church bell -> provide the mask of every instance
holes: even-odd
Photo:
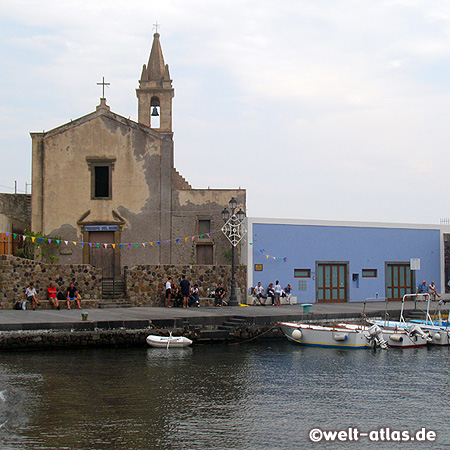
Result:
[[[159,115],[158,111],[156,107],[153,107],[152,111],[151,116],[159,116]]]

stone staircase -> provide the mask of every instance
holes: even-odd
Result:
[[[225,341],[230,337],[230,333],[239,327],[246,323],[246,319],[239,317],[232,317],[226,320],[222,324],[218,326],[214,329],[201,330],[200,335],[199,341]]]
[[[132,307],[131,303],[127,300],[126,291],[126,287],[123,278],[111,279],[106,278],[102,280],[102,300],[99,304],[99,308],[115,308]]]

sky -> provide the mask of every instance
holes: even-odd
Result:
[[[450,168],[450,5],[449,1],[399,0],[226,0],[66,0],[18,0],[0,2],[0,192],[13,192],[17,181],[17,192],[31,191],[31,132],[47,131],[94,111],[103,91],[97,84],[105,76],[107,102],[113,112],[137,121],[136,90],[143,65],[148,61],[156,23],[174,87],[173,118],[176,168],[194,188],[245,188],[247,192],[247,214],[252,217],[437,224],[443,218],[450,218],[449,178]]]

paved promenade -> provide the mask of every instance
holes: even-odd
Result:
[[[355,318],[360,317],[364,307],[364,302],[354,302],[337,304],[329,303],[313,304],[310,314],[303,314],[303,308],[299,305],[283,305],[279,307],[265,306],[229,307],[175,308],[142,307],[101,309],[41,310],[32,311],[2,310],[0,314],[0,331],[26,330],[116,328],[120,327],[131,328],[146,327],[151,323],[159,327],[176,327],[182,324],[205,326],[220,325],[229,318],[234,317],[244,318],[250,323],[265,325],[275,324],[280,321],[295,321],[309,319],[326,319]],[[372,301],[365,304],[365,314],[369,316],[384,316],[386,309],[386,303],[382,301]],[[401,306],[401,302],[388,302],[387,309],[391,317],[398,316]],[[405,310],[414,309],[415,305],[414,301],[407,301],[405,305]],[[417,308],[426,309],[426,303],[417,301]],[[81,313],[88,313],[87,321],[82,320]],[[434,311],[436,303],[430,309]]]

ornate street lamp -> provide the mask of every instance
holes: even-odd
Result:
[[[238,306],[238,302],[236,294],[235,269],[234,254],[235,248],[246,234],[246,230],[243,221],[245,217],[245,213],[240,209],[236,214],[235,211],[237,204],[236,200],[233,196],[229,202],[229,210],[225,207],[221,213],[223,221],[226,222],[222,228],[222,231],[232,245],[232,255],[231,253],[232,267],[231,292],[230,295],[229,306]],[[231,218],[230,216],[230,209],[231,211]]]

